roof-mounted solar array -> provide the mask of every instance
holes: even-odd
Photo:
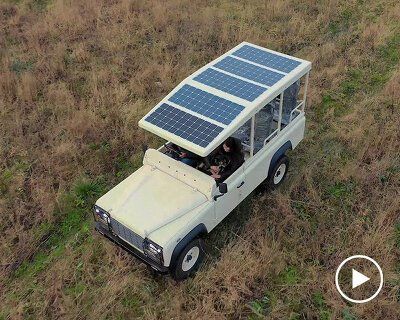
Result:
[[[148,115],[145,120],[152,124],[173,134],[189,141],[199,146],[204,147],[208,145],[223,129],[223,128],[180,110],[164,103]]]
[[[214,66],[217,68],[238,76],[257,82],[264,85],[271,86],[283,78],[285,74],[272,71],[241,60],[228,56],[215,64]]]
[[[238,104],[210,93],[194,87],[190,85],[185,84],[175,93],[169,98],[169,101],[187,109],[226,125],[230,124],[235,117],[244,109],[244,106]]]
[[[286,73],[290,72],[300,65],[301,62],[276,54],[248,45],[245,45],[240,48],[231,54],[233,55],[249,61],[254,62],[267,67],[275,69],[279,71],[286,72]]]
[[[194,76],[194,80],[209,86],[249,101],[253,101],[267,89],[262,87],[223,73],[210,68],[204,71],[195,77]]]
[[[242,43],[228,52],[191,75],[180,84],[139,122],[140,126],[201,156],[206,156],[217,147],[256,112],[311,69],[310,62],[276,52],[248,43]]]

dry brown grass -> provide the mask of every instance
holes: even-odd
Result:
[[[248,1],[95,1],[27,0],[1,2],[0,7],[0,207],[2,212],[0,253],[2,305],[0,319],[38,319],[42,318],[89,319],[171,319],[186,318],[229,319],[267,317],[274,319],[352,319],[350,313],[358,319],[399,319],[400,158],[398,42],[400,7],[396,1],[296,1],[292,0]],[[142,265],[91,231],[88,208],[97,194],[110,187],[134,170],[141,156],[141,144],[156,144],[155,138],[138,129],[137,120],[181,80],[202,65],[244,40],[311,60],[314,66],[310,85],[307,138],[292,155],[292,168],[287,182],[276,192],[253,196],[236,210],[228,220],[213,233],[207,243],[210,253],[204,266],[195,278],[179,284],[166,277],[155,277]],[[385,289],[373,303],[357,306],[347,305],[337,294],[333,281],[334,271],[342,259],[356,253],[368,254],[378,260],[385,272]],[[91,196],[81,197],[81,189],[88,185],[95,189]],[[264,297],[269,297],[260,312],[255,305]]]

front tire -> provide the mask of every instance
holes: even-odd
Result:
[[[277,162],[274,167],[269,177],[268,178],[268,187],[272,189],[274,189],[280,185],[283,181],[285,178],[288,171],[289,165],[289,160],[287,156],[283,155]]]
[[[183,249],[178,258],[174,266],[171,271],[171,274],[174,279],[178,281],[183,280],[194,274],[198,269],[205,256],[204,246],[204,242],[202,238],[198,238],[193,240]]]

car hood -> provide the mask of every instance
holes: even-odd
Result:
[[[155,230],[178,218],[201,205],[207,201],[207,197],[197,190],[181,181],[158,169],[149,165],[144,165],[123,181],[99,199],[96,203],[100,207],[110,213],[111,217],[117,220],[124,225],[143,237]]]

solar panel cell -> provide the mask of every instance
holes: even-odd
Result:
[[[171,106],[165,103],[164,103],[156,109],[145,118],[145,121],[176,135],[180,137],[204,148],[212,141],[216,138],[216,137],[223,129],[223,128],[192,115]]]
[[[269,86],[273,85],[284,77],[284,75],[255,65],[250,63],[245,62],[235,58],[228,56],[223,59],[215,64],[214,67],[256,82]]]
[[[221,72],[211,69],[207,69],[201,73],[194,78],[194,80],[209,86],[249,101],[253,101],[265,91],[266,91],[266,88],[247,82],[225,74]]]
[[[240,113],[245,107],[228,100],[224,99],[202,90],[186,84],[179,89],[176,93],[169,98],[170,101],[178,105],[226,125],[230,124]]]
[[[296,67],[300,65],[300,62],[295,60],[291,59],[262,50],[248,45],[244,45],[233,53],[232,55],[254,62],[277,70],[288,73],[295,69]]]

